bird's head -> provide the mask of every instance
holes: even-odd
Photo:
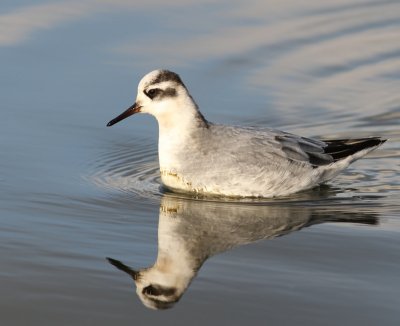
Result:
[[[156,117],[159,122],[167,122],[171,119],[183,118],[192,112],[194,107],[197,112],[197,108],[194,102],[178,74],[167,70],[154,70],[143,77],[139,83],[136,100],[134,104],[121,114],[109,122],[106,126],[111,126],[133,114],[138,113],[148,113]]]

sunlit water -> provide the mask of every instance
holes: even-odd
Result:
[[[268,2],[156,1],[3,1],[0,6],[1,111],[0,164],[0,258],[0,325],[107,325],[114,323],[180,325],[214,324],[331,325],[398,325],[400,321],[400,184],[399,168],[400,146],[400,3],[396,1],[272,1]],[[147,72],[160,66],[179,72],[208,120],[223,123],[275,127],[310,137],[347,137],[382,136],[390,139],[383,147],[356,163],[328,185],[281,199],[228,201],[206,198],[193,198],[164,192],[160,186],[157,157],[157,124],[151,117],[135,116],[109,129],[104,124],[134,101],[138,80]],[[159,312],[146,308],[137,294],[133,279],[107,262],[106,257],[117,259],[136,270],[154,270],[166,263],[181,284],[170,310]]]

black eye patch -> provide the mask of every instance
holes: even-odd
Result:
[[[177,95],[176,89],[174,88],[166,88],[163,93],[163,96],[166,97],[173,97]]]
[[[175,294],[177,289],[169,287],[165,287],[158,285],[150,285],[144,288],[143,287],[142,293],[145,294],[154,296],[158,296],[162,295],[167,296],[171,296]]]
[[[154,88],[146,91],[144,91],[145,95],[149,97],[151,99],[155,98],[157,96],[163,92],[161,89],[157,88]]]
[[[168,97],[175,97],[177,94],[177,92],[175,88],[169,87],[164,90],[163,90],[159,88],[153,88],[146,91],[145,89],[144,94],[151,99],[156,99],[154,98],[161,99]]]

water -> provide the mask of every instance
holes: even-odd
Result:
[[[398,325],[400,321],[400,218],[399,133],[400,111],[400,3],[396,1],[276,1],[265,4],[261,2],[203,1],[86,1],[2,1],[0,13],[1,104],[0,171],[0,258],[0,325],[107,325],[114,322],[174,325],[197,324]],[[104,124],[134,102],[138,80],[147,72],[160,66],[179,72],[209,121],[280,128],[306,136],[325,137],[360,137],[378,135],[391,139],[382,148],[352,166],[327,186],[277,200],[224,202],[178,196],[161,191],[157,162],[157,124],[150,116],[135,116],[109,129]],[[169,310],[159,312],[146,308],[136,294],[133,280],[107,262],[106,257],[111,257],[137,269],[153,266],[159,252],[171,252],[171,265],[182,269],[202,265],[197,274],[187,275],[180,300]]]

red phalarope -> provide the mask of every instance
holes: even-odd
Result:
[[[149,113],[157,119],[159,127],[159,143],[158,147],[161,178],[163,185],[172,191],[240,197],[271,197],[287,195],[316,186],[333,178],[352,163],[384,143],[386,139],[375,137],[356,139],[317,140],[303,137],[273,129],[230,126],[211,123],[205,119],[180,77],[176,73],[166,70],[156,70],[145,75],[139,83],[136,103],[106,125],[110,126],[135,113]]]

